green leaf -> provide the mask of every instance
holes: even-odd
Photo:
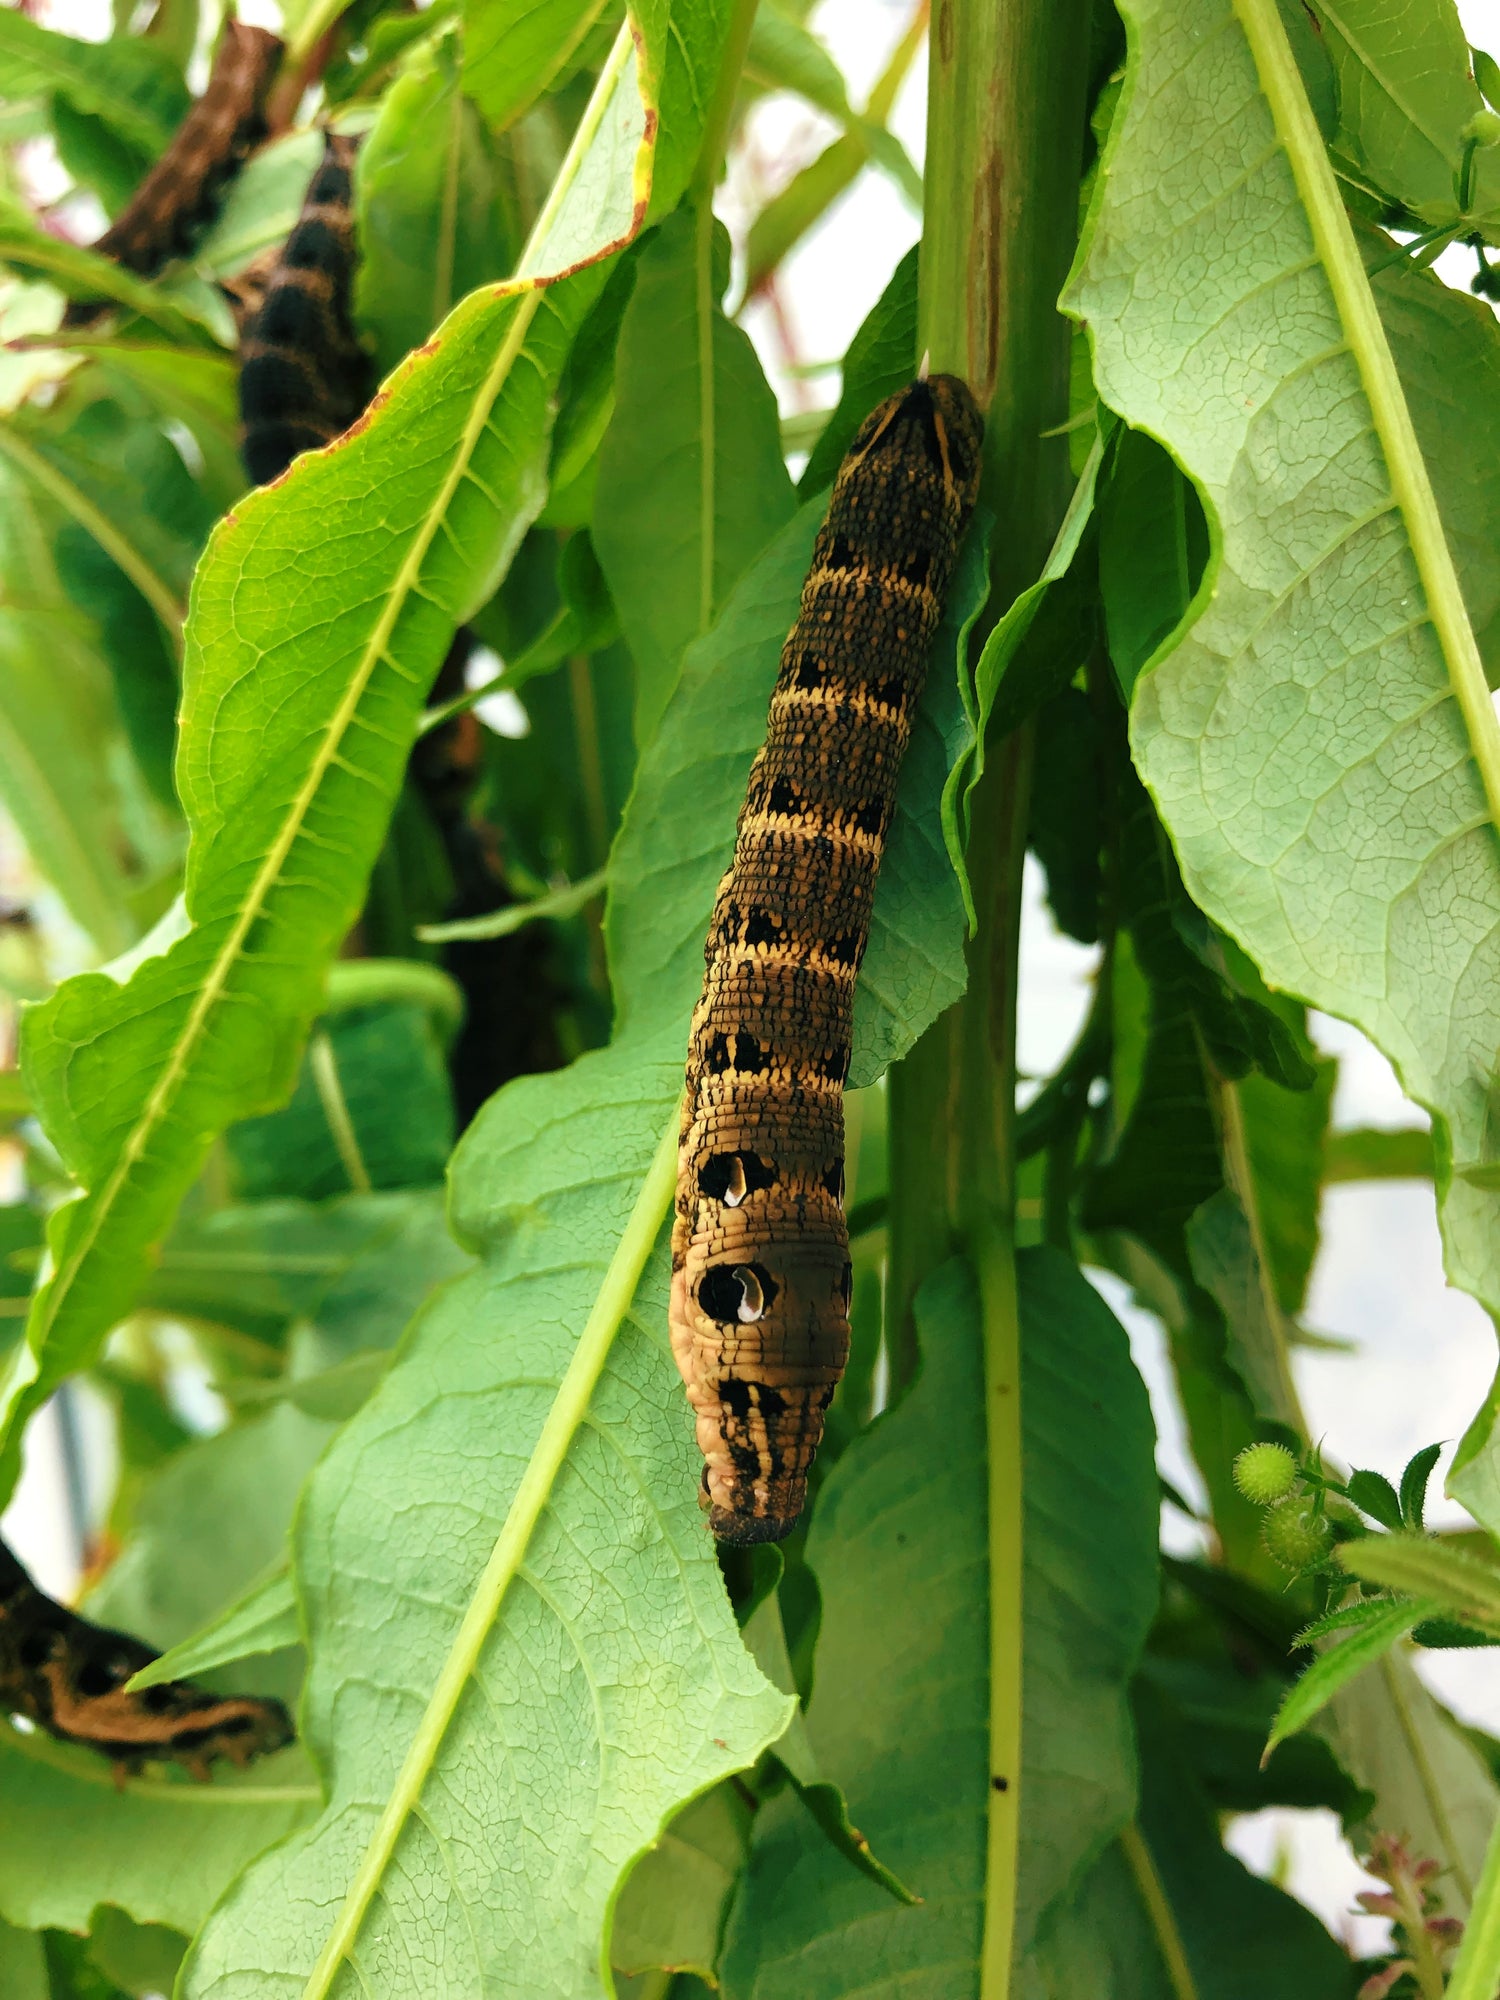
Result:
[[[1411,1457],[1403,1471],[1400,1483],[1399,1502],[1402,1521],[1407,1528],[1420,1533],[1424,1526],[1426,1490],[1432,1472],[1441,1454],[1442,1446],[1438,1443],[1421,1449]]]
[[[1221,1308],[1227,1331],[1226,1353],[1229,1362],[1244,1383],[1258,1417],[1276,1421],[1287,1407],[1286,1360],[1279,1308],[1241,1201],[1229,1188],[1222,1188],[1193,1213],[1185,1232],[1192,1275]]]
[[[712,1984],[725,1914],[747,1851],[750,1815],[748,1806],[728,1784],[720,1784],[684,1809],[632,1869],[621,1890],[611,1929],[610,1958],[615,1969],[628,1975],[653,1968],[693,1972]]]
[[[0,1922],[0,1987],[11,2000],[51,2000],[40,1938],[35,1933]]]
[[[618,11],[608,0],[520,0],[466,0],[463,87],[498,132],[514,122],[532,103],[566,76],[591,30]]]
[[[92,1916],[88,1950],[90,1963],[139,2000],[170,1993],[187,1943],[183,1936],[160,1925],[136,1925],[120,1911],[102,1905]]]
[[[1355,1022],[1393,1059],[1407,1092],[1439,1117],[1459,1166],[1482,1160],[1482,1086],[1500,1040],[1494,981],[1481,971],[1500,893],[1491,793],[1500,796],[1500,732],[1401,392],[1357,253],[1270,0],[1236,0],[1193,22],[1132,0],[1136,79],[1115,125],[1069,306],[1089,322],[1101,394],[1130,421],[1159,435],[1198,484],[1213,519],[1214,547],[1193,627],[1137,683],[1132,720],[1134,753],[1171,831],[1193,900],[1237,937],[1271,983]],[[1442,1203],[1450,1273],[1480,1297],[1500,1304],[1495,1194],[1455,1178]],[[1255,266],[1225,267],[1222,208],[1202,190],[1232,184],[1256,204],[1261,223]],[[1315,409],[1317,450],[1286,477],[1288,437],[1309,438]],[[1191,193],[1161,175],[1163,158],[1198,160]],[[1267,790],[1255,778],[1270,758],[1287,783]],[[1368,700],[1368,660],[1381,660],[1381,698]]]
[[[1073,653],[1057,631],[1048,631],[1043,644],[1030,653],[1025,644],[1036,622],[1053,606],[1054,588],[1070,569],[1091,516],[1101,449],[1095,444],[1039,577],[1015,600],[989,634],[969,684],[966,650],[960,668],[970,729],[967,752],[951,769],[943,797],[944,832],[950,854],[960,871],[968,837],[972,798],[983,774],[986,743],[998,741],[1069,680],[1083,661],[1086,645]]]
[[[794,1799],[774,1799],[757,1814],[750,1871],[731,1917],[722,1978],[730,2000],[801,2000],[882,1985],[959,1996],[977,1991],[988,1768],[984,1430],[972,1280],[956,1263],[929,1279],[916,1303],[923,1362],[915,1384],[895,1410],[849,1446],[822,1487],[807,1552],[822,1589],[822,1625],[807,1730],[821,1764],[847,1788],[851,1811],[879,1854],[925,1902],[903,1910],[832,1851]],[[1025,1836],[1022,1843],[1018,1949],[1024,1955],[1053,1907],[1133,1810],[1134,1760],[1125,1686],[1155,1604],[1156,1492],[1149,1411],[1120,1329],[1079,1272],[1054,1252],[1021,1256],[1025,1478]],[[1080,1403],[1075,1383],[1087,1378],[1095,1393]],[[944,1700],[929,1700],[938,1674]]]
[[[1325,1144],[1324,1182],[1328,1184],[1389,1179],[1430,1179],[1435,1171],[1431,1133],[1422,1128],[1359,1128],[1330,1133]]]
[[[377,121],[360,151],[355,221],[361,256],[355,284],[355,317],[374,334],[377,363],[383,373],[424,340],[460,299],[481,284],[504,276],[512,253],[498,225],[496,166],[482,119],[460,88],[458,46],[450,34],[425,49],[384,96]]]
[[[187,1935],[195,1931],[221,1894],[259,1852],[310,1820],[320,1797],[304,1756],[295,1746],[261,1762],[248,1772],[218,1777],[210,1786],[166,1778],[128,1778],[117,1786],[109,1764],[97,1755],[0,1722],[0,1810],[8,1827],[25,1827],[27,1837],[0,1842],[0,1919],[30,1928],[53,1926],[83,1933],[100,1902],[112,1905],[142,1923],[160,1923]]]
[[[1054,1995],[1133,1992],[1131,1959],[1154,1963],[1163,1985],[1143,1989],[1179,2000],[1257,2000],[1274,1993],[1278,2000],[1351,2000],[1359,1974],[1345,1952],[1314,1915],[1273,1884],[1260,1880],[1224,1850],[1214,1812],[1175,1736],[1173,1711],[1144,1693],[1137,1704],[1142,1756],[1142,1810],[1105,1865],[1107,1870],[1123,1861],[1133,1893],[1134,1910],[1121,1896],[1115,1925],[1094,1925],[1094,1948],[1103,1961],[1085,1978],[1078,1964],[1049,1988]],[[1067,1933],[1062,1921],[1043,1958],[1067,1961],[1059,1947]]]
[[[233,1120],[267,1111],[288,1089],[328,962],[354,919],[398,789],[427,688],[459,623],[490,594],[541,500],[550,401],[573,329],[599,286],[589,267],[545,289],[527,278],[469,299],[425,352],[396,374],[364,425],[247,499],[217,530],[194,582],[177,782],[192,834],[182,912],[126,966],[72,980],[28,1018],[25,1067],[50,1136],[85,1192],[53,1214],[53,1274],[37,1297],[25,1347],[0,1390],[0,1492],[13,1482],[21,1424],[53,1384],[82,1361],[141,1286],[150,1256],[216,1133]],[[530,270],[600,254],[622,217],[619,189],[597,174],[596,147],[613,162],[640,113],[628,41],[607,66],[526,259]],[[373,490],[383,494],[378,511],[358,503]]]
[[[1424,0],[1392,10],[1373,0],[1315,0],[1315,8],[1338,83],[1339,121],[1335,147],[1356,180],[1379,190],[1430,222],[1458,215],[1455,181],[1462,163],[1465,127],[1483,101],[1471,74],[1469,51],[1458,11],[1452,0]],[[1493,201],[1493,185],[1486,185],[1480,208]]]
[[[1366,1469],[1356,1469],[1350,1474],[1347,1484],[1348,1497],[1361,1511],[1387,1529],[1399,1531],[1403,1525],[1401,1503],[1395,1490],[1383,1475]]]
[[[287,1196],[315,1199],[347,1191],[430,1185],[440,1181],[456,1134],[452,1096],[442,1046],[426,1009],[404,1002],[342,1010],[316,1027],[290,1101],[279,1111],[232,1126],[226,1140],[234,1195],[243,1201]]]
[[[700,1519],[691,1432],[665,1345],[666,1257],[649,1255],[670,1194],[680,1065],[654,1060],[637,1045],[584,1058],[569,1071],[510,1085],[468,1134],[453,1169],[457,1225],[487,1246],[483,1271],[451,1288],[418,1321],[397,1365],[315,1474],[300,1516],[298,1563],[313,1658],[304,1710],[306,1736],[331,1772],[330,1810],[308,1837],[267,1857],[220,1908],[183,1973],[188,1997],[227,1992],[254,1967],[324,1993],[358,1937],[362,1978],[371,1995],[405,1993],[410,1953],[438,1953],[466,1993],[597,1992],[605,1918],[624,1867],[654,1840],[672,1807],[755,1756],[784,1726],[788,1706],[745,1656]],[[451,1887],[436,1907],[421,1886],[435,1865]]]
[[[879,299],[860,326],[843,359],[840,398],[812,450],[797,487],[804,500],[830,484],[861,423],[881,401],[912,381],[917,364],[917,281],[919,246],[914,246],[901,259]]]
[[[752,760],[764,739],[767,708],[785,636],[793,623],[824,502],[806,504],[741,580],[712,633],[689,649],[675,695],[641,761],[634,795],[610,862],[610,902],[605,919],[622,1026],[632,1026],[641,1007],[655,1020],[676,1016],[685,1026],[702,983],[702,939],[715,889],[732,852],[735,823]],[[959,890],[945,855],[935,807],[958,722],[954,627],[977,608],[961,582],[938,642],[901,778],[892,828],[877,887],[869,944],[856,994],[851,1085],[872,1082],[964,988],[963,919]]]
[[[214,345],[210,330],[182,298],[165,296],[161,287],[144,280],[107,257],[44,232],[26,210],[12,198],[0,194],[0,263],[15,271],[45,280],[72,298],[113,300],[157,328],[167,339],[190,347],[205,348]],[[8,9],[0,18],[7,22],[25,18]]]
[[[1442,1894],[1447,1913],[1462,1917],[1468,1908],[1500,1802],[1500,1795],[1479,1752],[1465,1738],[1461,1727],[1433,1698],[1399,1649],[1386,1650],[1371,1673],[1356,1676],[1340,1690],[1320,1727],[1328,1734],[1342,1765],[1379,1803],[1371,1815],[1376,1826],[1399,1826],[1413,1853],[1437,1858],[1446,1870]]]
[[[1364,1581],[1427,1599],[1439,1608],[1500,1635],[1500,1569],[1432,1537],[1397,1533],[1363,1538],[1339,1545],[1338,1558],[1344,1568]]]
[[[1404,1600],[1383,1605],[1378,1615],[1367,1618],[1350,1636],[1325,1652],[1302,1674],[1284,1699],[1267,1741],[1266,1756],[1282,1741],[1305,1727],[1343,1687],[1388,1652],[1414,1626],[1439,1608],[1437,1600]]]
[[[119,727],[106,681],[90,648],[82,621],[6,605],[0,609],[0,796],[35,865],[103,954],[125,949],[135,930],[128,899],[131,885],[119,865],[117,844],[112,840],[104,754]]]
[[[235,1598],[222,1612],[187,1638],[163,1652],[157,1660],[133,1676],[127,1687],[131,1693],[169,1680],[198,1678],[215,1668],[247,1658],[297,1646],[301,1642],[289,1565],[283,1558]]]
[[[1405,257],[1392,264],[1390,239],[1371,229],[1357,232],[1374,295],[1429,475],[1473,631],[1491,686],[1500,685],[1500,580],[1493,554],[1500,537],[1500,405],[1492,389],[1500,363],[1500,326],[1489,304],[1452,288]]]
[[[1206,533],[1202,508],[1190,483],[1150,436],[1122,427],[1118,430],[1099,504],[1099,581],[1111,659],[1128,704],[1142,668],[1181,617],[1200,578],[1206,554]]]
[[[616,358],[614,416],[601,448],[593,517],[593,542],[637,668],[635,731],[638,746],[647,744],[680,672],[684,647],[708,630],[735,582],[793,511],[794,496],[781,454],[775,401],[747,335],[722,315],[713,216],[706,204],[680,211],[661,225],[639,259],[635,289],[622,321]]]
[[[165,148],[192,101],[171,61],[146,38],[124,37],[102,42],[85,41],[47,29],[16,10],[7,10],[0,17],[0,60],[4,60],[6,97],[15,98],[60,92],[76,110],[98,117],[139,156],[142,171]]]

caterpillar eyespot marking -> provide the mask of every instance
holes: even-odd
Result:
[[[18,1714],[63,1741],[82,1745],[109,1757],[123,1775],[153,1760],[176,1761],[197,1777],[207,1779],[212,1762],[221,1757],[239,1766],[292,1740],[292,1725],[281,1703],[264,1698],[215,1694],[187,1682],[165,1682],[132,1695],[125,1683],[158,1656],[151,1648],[128,1635],[94,1625],[41,1593],[8,1548],[0,1542],[0,1713]]]
[[[939,375],[900,390],[867,418],[840,468],[772,695],[767,736],[750,774],[732,862],[719,888],[705,949],[706,983],[692,1023],[680,1135],[669,1328],[705,1460],[702,1495],[713,1534],[734,1545],[781,1539],[796,1524],[825,1415],[847,1359],[852,1276],[844,1209],[843,1087],[849,1064],[853,996],[899,773],[930,649],[977,492],[984,422],[963,382]]]

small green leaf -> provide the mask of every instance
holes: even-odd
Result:
[[[167,56],[147,38],[126,36],[96,43],[47,29],[15,8],[0,12],[0,60],[4,60],[6,97],[45,96],[56,90],[78,110],[101,119],[139,156],[142,170],[166,147],[191,102],[181,77]]]
[[[283,1559],[198,1632],[168,1650],[132,1678],[126,1691],[133,1692],[170,1680],[196,1678],[214,1668],[252,1656],[274,1652],[301,1643],[293,1589],[288,1563]]]
[[[1419,1533],[1423,1530],[1426,1490],[1432,1472],[1441,1453],[1442,1444],[1435,1443],[1415,1453],[1406,1465],[1401,1478],[1399,1499],[1401,1519],[1406,1527]]]
[[[1277,1744],[1304,1728],[1347,1683],[1386,1654],[1412,1628],[1440,1608],[1437,1599],[1399,1601],[1382,1606],[1379,1614],[1364,1621],[1350,1637],[1321,1655],[1300,1677],[1284,1699],[1267,1742],[1264,1757],[1268,1757]]]
[[[722,284],[711,209],[689,207],[666,220],[640,256],[635,288],[621,326],[616,362],[614,415],[601,447],[593,517],[593,542],[637,669],[635,734],[638,747],[648,743],[681,670],[684,647],[708,631],[736,580],[793,512],[794,494],[781,454],[775,402],[748,336],[725,317],[718,301]]]
[[[1349,1499],[1364,1513],[1389,1530],[1400,1531],[1404,1524],[1401,1501],[1391,1483],[1378,1472],[1357,1468],[1350,1474],[1346,1488]]]
[[[1345,1569],[1362,1580],[1431,1600],[1423,1616],[1440,1608],[1500,1634],[1500,1566],[1489,1564],[1436,1538],[1402,1534],[1366,1537],[1339,1545],[1338,1560]]]

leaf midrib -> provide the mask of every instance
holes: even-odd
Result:
[[[1276,9],[1276,0],[1232,0],[1282,143],[1361,379],[1395,499],[1405,525],[1430,619],[1436,633],[1484,788],[1491,823],[1500,829],[1500,729],[1425,465],[1360,255]]]
[[[88,1227],[39,1300],[39,1310],[27,1343],[35,1358],[124,1187],[175,1098],[195,1048],[240,959],[245,940],[262,913],[320,787],[343,742],[435,538],[541,299],[535,286],[519,297],[513,322],[467,418],[462,441],[437,496],[399,569],[384,609],[283,826],[255,878],[245,902],[195,999],[182,1033],[94,1202]]]

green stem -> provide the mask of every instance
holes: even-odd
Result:
[[[1199,1992],[1175,1917],[1149,1850],[1137,1824],[1133,1822],[1120,1833],[1119,1844],[1140,1896],[1167,1974],[1174,2000],[1199,2000]]]
[[[1040,573],[1072,490],[1065,437],[1043,435],[1067,418],[1070,332],[1055,309],[1074,239],[1084,117],[1084,76],[1076,55],[1086,38],[1087,0],[939,0],[932,26],[918,347],[934,370],[961,374],[987,412],[984,491],[998,518],[991,561],[996,605],[1002,608]],[[978,2000],[1005,2000],[1011,1985],[1022,1797],[1022,1492],[1020,1350],[1014,1235],[1015,1144],[1014,1045],[1021,878],[1028,818],[1032,741],[1027,729],[992,747],[975,798],[968,858],[978,919],[965,998],[939,1021],[892,1077],[890,1331],[893,1380],[908,1381],[915,1364],[909,1307],[917,1285],[956,1249],[970,1260],[980,1289],[988,1451],[989,1663],[990,1704],[986,1868]]]
[[[1463,1939],[1450,1976],[1446,2000],[1491,2000],[1500,1988],[1500,1818],[1491,1835]]]

